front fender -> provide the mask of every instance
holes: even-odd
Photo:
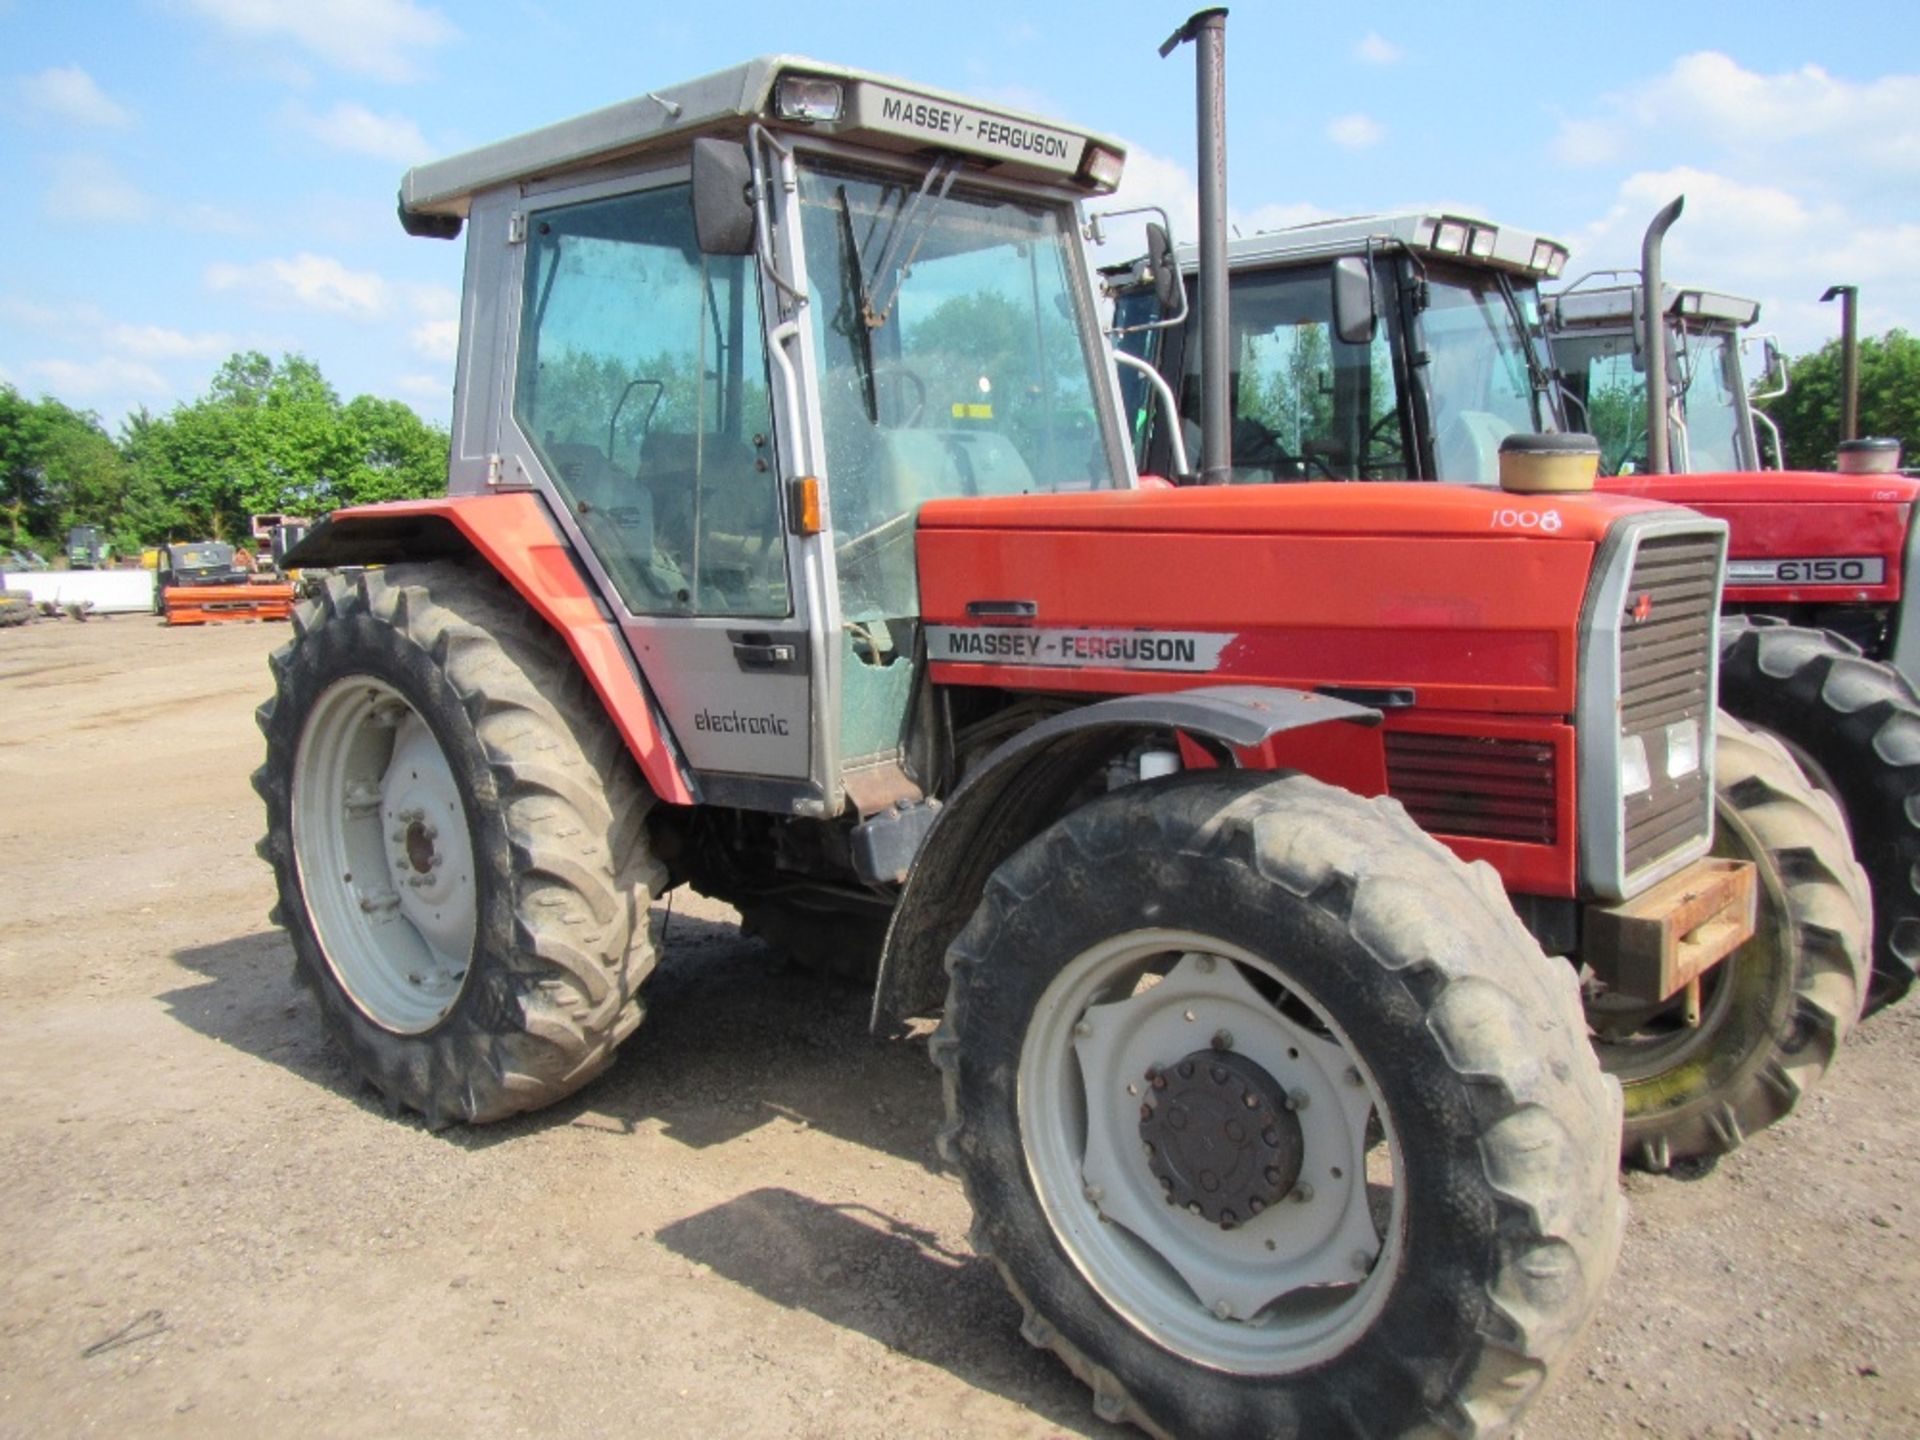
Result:
[[[1230,764],[1235,752],[1254,749],[1281,732],[1334,721],[1378,725],[1380,711],[1331,697],[1276,687],[1218,686],[1166,693],[1125,696],[1080,707],[1036,724],[1003,744],[971,772],[942,809],[921,848],[888,927],[870,1021],[877,1032],[896,1031],[908,1017],[937,1009],[945,994],[944,957],[948,945],[974,911],[992,873],[1006,857],[1065,813],[1083,784],[1113,756],[1144,737],[1175,731],[1193,738]]]

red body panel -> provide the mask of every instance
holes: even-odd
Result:
[[[1574,708],[1577,622],[1595,547],[1613,518],[1639,502],[1591,497],[1527,499],[1492,492],[1412,484],[1247,487],[940,502],[924,507],[917,540],[923,617],[931,625],[981,627],[967,612],[969,601],[1032,601],[1038,627],[1205,632],[1228,637],[1217,667],[1202,674],[1094,666],[1060,667],[934,662],[936,682],[1113,694],[1183,688],[1199,683],[1260,683],[1307,689],[1328,685],[1414,688],[1421,709],[1566,715]]]
[[[329,519],[339,528],[405,518],[434,517],[449,521],[567,643],[658,798],[680,804],[692,803],[693,797],[662,740],[622,636],[604,616],[539,498],[523,492],[389,503],[338,510]]]
[[[917,540],[923,617],[930,626],[984,634],[1029,631],[1187,632],[1226,638],[1211,669],[1155,670],[1087,662],[1055,665],[935,657],[931,676],[937,683],[1103,694],[1134,693],[1220,683],[1413,691],[1413,708],[1390,710],[1382,730],[1323,725],[1284,733],[1243,759],[1252,766],[1297,768],[1363,795],[1387,792],[1382,735],[1393,731],[1532,742],[1552,749],[1554,845],[1439,836],[1465,858],[1493,862],[1511,889],[1571,896],[1577,883],[1577,770],[1570,716],[1576,706],[1579,621],[1597,549],[1615,519],[1650,506],[1632,497],[1518,497],[1494,491],[1412,484],[1265,486],[937,502],[923,508]],[[980,602],[1028,602],[1031,620],[983,622],[967,606]]]
[[[1724,599],[1737,603],[1882,603],[1900,600],[1903,557],[1914,504],[1920,497],[1920,482],[1897,476],[1863,476],[1810,472],[1745,473],[1606,477],[1597,483],[1603,491],[1683,505],[1729,522],[1729,576]],[[1882,559],[1884,577],[1880,583],[1741,584],[1734,568],[1742,560],[1814,559],[1830,557]]]

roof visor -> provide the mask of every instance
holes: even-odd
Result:
[[[918,155],[938,149],[991,163],[1007,177],[1068,185],[1090,194],[1110,193],[1119,183],[1126,150],[1118,141],[926,87],[794,56],[769,56],[411,169],[401,180],[401,219],[411,233],[453,238],[475,195],[498,186],[546,181],[588,168],[680,148],[699,135],[742,135],[750,122],[792,131],[812,131],[876,149]]]

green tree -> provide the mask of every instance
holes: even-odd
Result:
[[[1836,338],[1814,353],[1791,360],[1789,393],[1763,403],[1762,408],[1780,429],[1789,469],[1830,469],[1835,461],[1841,405],[1841,346]],[[1894,328],[1881,337],[1861,340],[1859,359],[1859,433],[1863,436],[1881,436],[1901,439],[1908,464],[1920,462],[1920,339]]]

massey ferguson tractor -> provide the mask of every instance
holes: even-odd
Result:
[[[1713,709],[1724,524],[1641,499],[1424,485],[1139,488],[1076,208],[1116,186],[1124,151],[1101,136],[879,75],[773,56],[408,172],[400,215],[410,233],[467,242],[448,497],[335,511],[287,557],[290,565],[362,567],[301,606],[263,710],[265,841],[300,975],[360,1076],[432,1125],[489,1121],[554,1102],[598,1075],[642,1023],[655,899],[682,882],[743,909],[887,918],[874,1023],[932,1014],[949,1120],[940,1140],[975,1209],[973,1236],[1026,1312],[1022,1331],[1090,1385],[1097,1413],[1167,1437],[1502,1431],[1563,1359],[1596,1304],[1622,1239],[1620,1092],[1590,1049],[1579,975],[1607,986],[1599,1022],[1669,1096],[1640,1108],[1639,1144],[1688,1154],[1784,1110],[1852,1022],[1865,969],[1865,907],[1837,820],[1777,747]],[[1758,1061],[1720,1037],[1759,1034]]]
[[[1720,704],[1781,741],[1818,786],[1840,802],[1872,889],[1876,934],[1869,1011],[1899,999],[1912,985],[1920,951],[1920,705],[1909,679],[1920,670],[1920,609],[1903,602],[1920,584],[1919,483],[1896,475],[1781,473],[1648,474],[1647,349],[1633,343],[1548,349],[1538,286],[1562,274],[1568,250],[1554,239],[1479,218],[1415,212],[1324,222],[1230,243],[1233,481],[1432,478],[1495,485],[1502,440],[1515,433],[1564,431],[1569,417],[1599,434],[1602,464],[1601,490],[1682,504],[1729,522],[1730,552],[1721,636]],[[1197,321],[1159,327],[1180,301],[1160,278],[1184,270],[1191,290],[1198,271],[1192,251],[1107,270],[1120,346],[1153,362],[1177,398],[1185,435],[1163,421],[1170,408],[1128,369],[1121,372],[1144,468],[1166,476],[1198,441]],[[1732,439],[1745,425],[1744,399],[1715,413],[1710,400],[1738,378],[1736,349],[1709,350],[1688,307],[1707,308],[1706,292],[1681,290],[1662,365],[1696,463],[1749,459]],[[1557,301],[1562,313],[1592,308],[1588,289],[1570,288]],[[1627,1108],[1631,1130],[1637,1087],[1627,1078]],[[1663,447],[1662,471],[1688,447]]]

